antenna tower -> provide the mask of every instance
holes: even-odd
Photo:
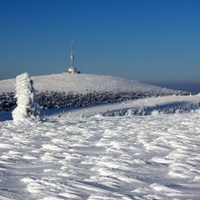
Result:
[[[74,48],[73,39],[71,42],[71,56],[70,54],[71,62],[71,68],[74,68]]]

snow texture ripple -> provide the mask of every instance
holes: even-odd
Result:
[[[200,117],[198,112],[192,113],[164,115],[136,116],[106,117],[98,115],[88,118],[64,119],[54,120],[43,122],[35,122],[30,125],[14,125],[12,121],[0,122],[0,199],[11,199],[20,200],[27,199],[40,200],[83,199],[91,200],[110,199],[141,199],[199,199],[200,193],[200,127],[199,123]]]

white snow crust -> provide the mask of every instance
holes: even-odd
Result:
[[[83,118],[61,118],[43,122],[37,122],[27,125],[14,125],[12,121],[0,122],[0,199],[13,199],[17,200],[26,199],[86,199],[90,200],[109,199],[188,199],[199,199],[200,193],[200,173],[199,169],[200,165],[200,136],[199,110],[193,113],[164,115],[134,116],[110,117],[104,117],[100,115]]]

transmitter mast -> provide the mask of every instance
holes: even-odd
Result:
[[[68,69],[67,71],[63,72],[64,73],[76,74],[80,74],[82,72],[78,71],[77,70],[74,66],[74,44],[72,39],[71,41],[71,46],[70,44],[71,48],[71,52],[70,55],[71,65]]]
[[[74,66],[74,48],[73,39],[71,42],[71,56],[70,54],[71,62],[71,67],[73,70]]]

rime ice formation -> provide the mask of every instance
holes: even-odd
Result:
[[[30,120],[31,119],[37,118],[39,114],[39,107],[37,103],[35,91],[33,87],[33,82],[29,75],[30,74],[24,73],[16,77],[16,96],[15,96],[17,99],[17,106],[12,113],[14,123],[22,122],[26,122]]]

